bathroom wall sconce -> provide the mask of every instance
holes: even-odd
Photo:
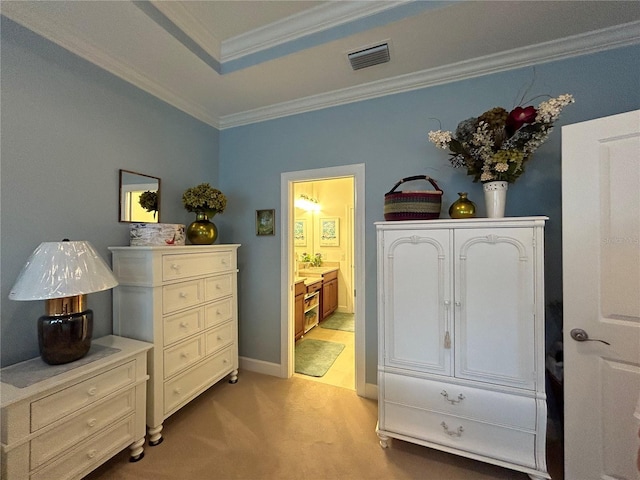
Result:
[[[314,212],[320,211],[321,207],[317,199],[315,199],[304,194],[300,194],[299,198],[295,199],[294,204],[295,207],[300,208],[306,211],[316,211]]]

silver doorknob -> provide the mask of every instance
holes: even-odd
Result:
[[[592,341],[596,341],[601,342],[607,345],[610,345],[610,343],[606,341],[599,339],[590,339],[586,331],[582,329],[575,328],[570,331],[570,336],[575,340],[579,342]]]

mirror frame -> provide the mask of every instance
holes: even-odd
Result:
[[[160,209],[161,201],[161,179],[150,175],[144,174],[137,172],[124,169],[119,169],[119,202],[118,221],[122,223],[150,223],[132,220],[123,220],[123,175],[128,174],[135,175],[148,178],[157,181],[158,186],[157,189],[157,199],[158,203],[157,218],[157,223],[161,223],[161,213]]]

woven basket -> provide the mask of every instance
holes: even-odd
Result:
[[[438,186],[434,180],[424,174],[405,178],[396,183],[392,189],[385,194],[384,203],[384,217],[386,221],[421,220],[425,220],[438,219],[440,215],[442,196],[443,192]],[[402,183],[415,180],[424,180],[429,182],[435,189],[435,191],[427,191],[423,190],[417,191],[396,192],[396,190]]]

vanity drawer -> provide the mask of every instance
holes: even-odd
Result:
[[[134,383],[136,376],[135,361],[131,361],[99,375],[36,401],[31,404],[31,431],[33,432],[90,404],[126,386]]]
[[[232,348],[228,348],[202,362],[183,374],[169,381],[165,382],[164,387],[164,414],[167,415],[189,400],[207,386],[210,385],[232,370],[233,364]]]
[[[204,348],[202,335],[181,343],[164,351],[164,379],[168,378],[179,372],[184,370],[191,365],[197,362],[204,357]]]
[[[514,429],[488,424],[435,412],[427,411],[405,405],[394,404],[384,401],[383,421],[380,426],[381,430],[399,434],[485,456],[515,463],[532,468],[536,467],[534,455],[535,449],[535,434]]]
[[[80,477],[78,475],[85,475],[97,465],[101,463],[100,459],[105,459],[110,457],[133,442],[134,436],[135,417],[133,415],[119,422],[90,440],[81,444],[74,450],[66,455],[62,456],[59,460],[34,474],[30,476],[30,480],[61,480]]]
[[[163,345],[167,346],[177,341],[203,330],[204,326],[204,308],[198,308],[163,318]]]
[[[234,342],[234,333],[233,322],[228,323],[223,325],[209,331],[205,334],[206,338],[206,352],[208,355]]]
[[[177,280],[196,276],[209,275],[217,272],[221,272],[236,268],[235,263],[235,256],[233,251],[229,250],[220,252],[206,253],[172,254],[163,255],[162,260],[162,277],[163,281]]]
[[[205,327],[208,328],[225,322],[233,319],[234,315],[234,303],[235,301],[233,297],[229,297],[219,301],[209,304],[205,306]]]
[[[225,274],[223,275],[218,275],[205,279],[205,289],[206,293],[205,296],[207,301],[213,300],[233,294],[233,288],[235,281],[234,274]]]
[[[131,389],[103,403],[94,407],[71,420],[37,437],[31,441],[31,468],[34,469],[62,453],[71,449],[80,442],[121,418],[134,413],[135,409],[135,390]]]
[[[384,380],[385,400],[395,403],[465,417],[496,424],[532,430],[536,429],[536,404],[534,398],[525,397],[452,384],[408,376],[385,373]]]
[[[163,286],[162,291],[163,314],[167,314],[175,312],[179,310],[195,306],[203,302],[205,297],[204,292],[204,280],[194,280]]]

